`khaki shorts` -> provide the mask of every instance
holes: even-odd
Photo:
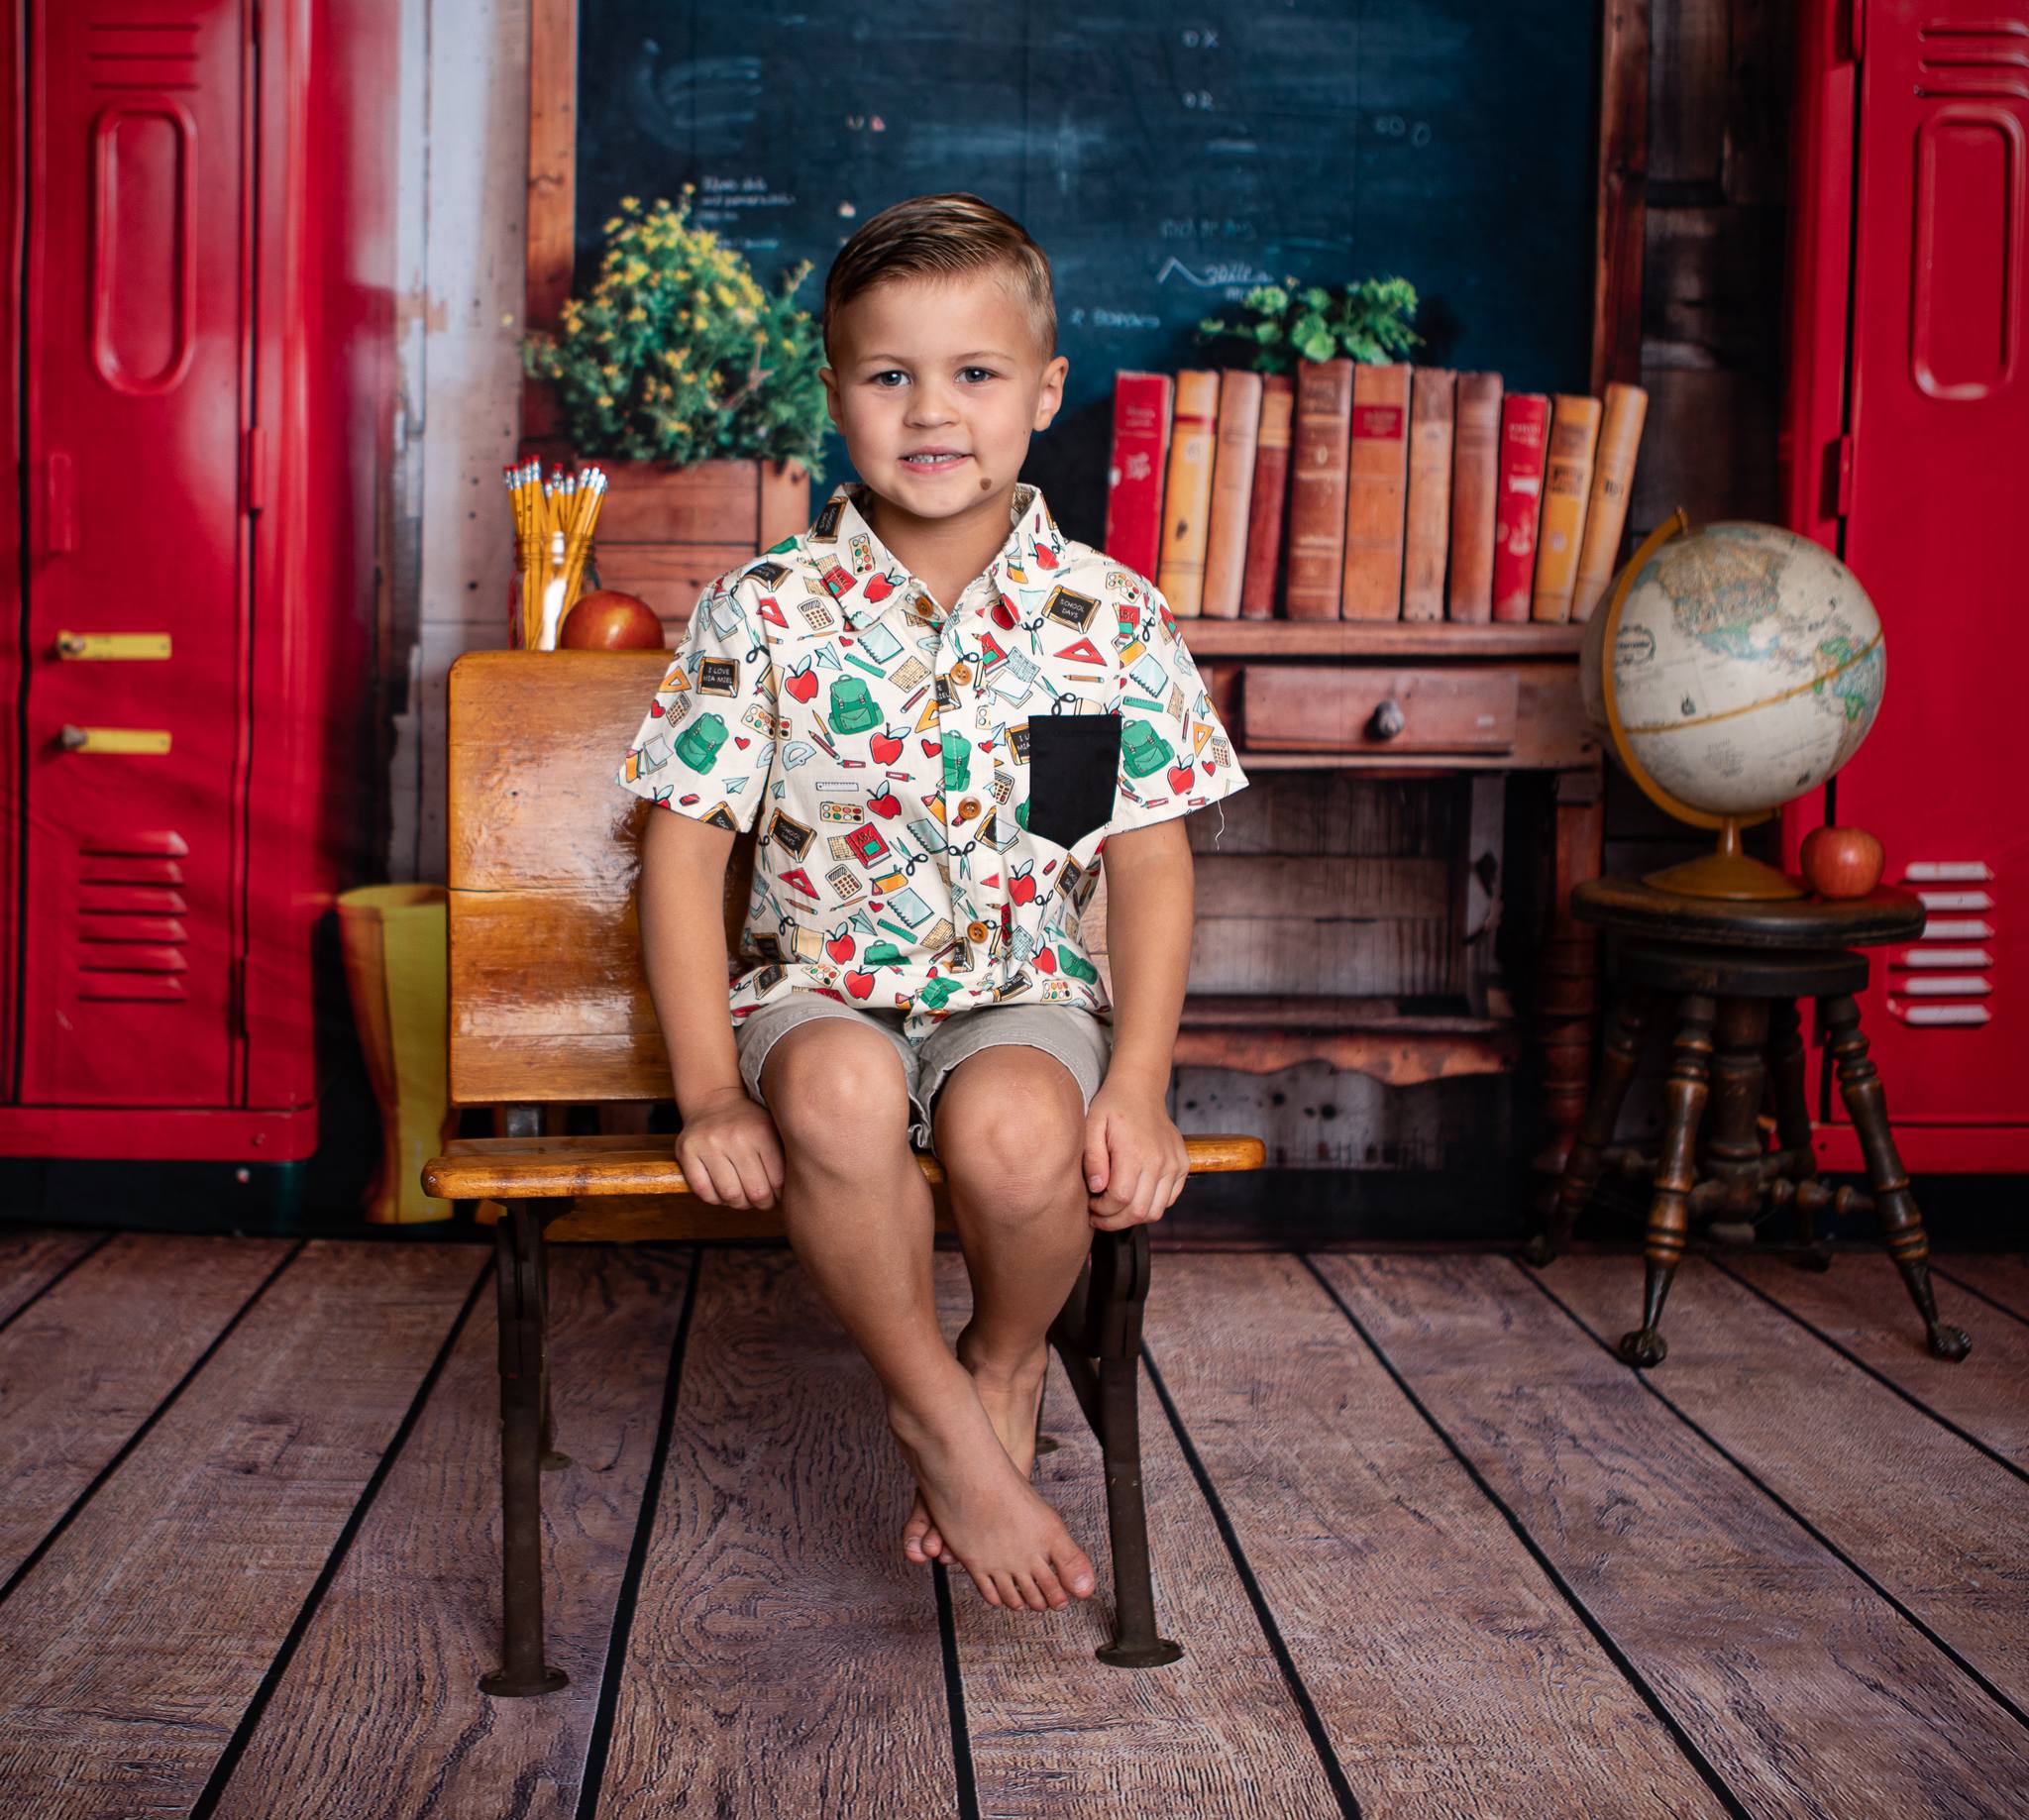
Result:
[[[811,1017],[845,1017],[882,1031],[891,1040],[901,1061],[912,1111],[909,1140],[912,1148],[934,1151],[933,1114],[936,1097],[946,1077],[961,1060],[985,1048],[1012,1043],[1037,1048],[1057,1058],[1077,1080],[1087,1110],[1104,1080],[1112,1055],[1113,1029],[1090,1011],[1080,1006],[1024,1004],[975,1007],[950,1014],[931,1029],[918,1049],[912,1050],[900,1029],[905,1014],[900,1008],[876,1010],[847,1005],[816,992],[793,992],[759,1007],[736,1026],[735,1042],[743,1082],[751,1098],[766,1106],[760,1078],[768,1051],[786,1030]]]

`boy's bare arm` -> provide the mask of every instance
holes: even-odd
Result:
[[[677,1108],[686,1119],[726,1095],[745,1099],[729,1016],[723,903],[726,870],[735,838],[728,830],[659,807],[651,813],[643,834],[638,905],[644,970],[670,1058]]]
[[[1107,937],[1114,1011],[1114,1043],[1108,1078],[1144,1086],[1158,1098],[1166,1096],[1188,978],[1195,913],[1195,867],[1182,815],[1150,825],[1110,834],[1105,843],[1103,863],[1107,886]]]

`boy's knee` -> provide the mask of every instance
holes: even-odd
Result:
[[[865,1163],[869,1144],[906,1139],[911,1112],[901,1060],[885,1037],[837,1019],[818,1019],[793,1028],[777,1040],[762,1068],[762,1084],[768,1107],[784,1143],[817,1160],[836,1159]]]
[[[1021,1110],[1012,1114],[1010,1099],[987,1095],[943,1096],[938,1107],[938,1153],[960,1190],[1013,1210],[1037,1210],[1057,1202],[1064,1194],[1066,1181],[1081,1171],[1085,1129],[1081,1092],[1067,1077],[1059,1094],[1026,1094],[1012,1103]]]

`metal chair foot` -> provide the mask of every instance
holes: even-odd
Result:
[[[1134,1669],[1165,1665],[1179,1659],[1184,1654],[1182,1647],[1170,1640],[1159,1638],[1148,1644],[1128,1645],[1110,1643],[1094,1651],[1096,1659],[1107,1665]]]
[[[559,1690],[568,1684],[568,1677],[563,1671],[546,1665],[540,1675],[531,1682],[504,1669],[492,1671],[481,1677],[479,1684],[481,1691],[492,1697],[534,1697]]]

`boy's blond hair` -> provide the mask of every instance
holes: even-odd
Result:
[[[833,358],[833,331],[842,307],[881,282],[911,276],[949,276],[997,267],[1010,274],[1015,294],[1026,308],[1046,361],[1056,353],[1056,320],[1050,265],[1044,252],[1011,216],[968,191],[912,197],[882,210],[861,226],[840,249],[826,276],[821,328],[827,357]]]

